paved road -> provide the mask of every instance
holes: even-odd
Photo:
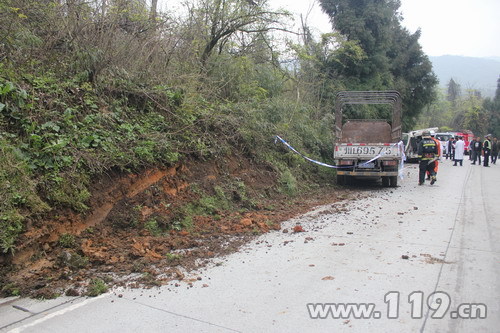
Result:
[[[192,289],[184,281],[179,288],[171,285],[149,290],[117,290],[96,298],[62,298],[45,302],[23,299],[5,299],[0,306],[0,331],[29,332],[255,332],[498,332],[500,325],[500,202],[498,198],[500,183],[500,165],[487,168],[469,165],[467,160],[462,167],[452,167],[450,161],[443,161],[436,185],[417,186],[417,165],[408,165],[405,170],[406,178],[398,189],[385,189],[372,185],[358,187],[360,199],[340,202],[320,207],[298,219],[288,221],[282,226],[290,231],[299,222],[307,232],[297,233],[274,232],[262,236],[234,255],[216,260],[213,266],[194,274]],[[352,307],[349,318],[335,318],[341,304],[374,306],[371,318],[354,319],[357,309]],[[317,307],[327,302],[333,312]],[[325,315],[325,319],[311,319],[309,309],[316,318]],[[451,318],[459,315],[472,318]]]

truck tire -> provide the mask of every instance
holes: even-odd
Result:
[[[346,176],[342,175],[337,175],[337,184],[340,185],[345,185],[345,182]]]
[[[382,186],[385,187],[389,187],[390,185],[390,181],[388,176],[382,176]]]
[[[396,176],[390,176],[389,179],[390,187],[397,187],[398,179],[398,177]]]

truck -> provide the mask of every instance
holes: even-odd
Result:
[[[402,133],[401,119],[402,99],[400,93],[393,90],[387,91],[342,91],[337,93],[335,100],[335,128],[334,159],[337,169],[337,183],[341,185],[350,185],[354,177],[358,178],[375,177],[380,178],[384,187],[397,187],[398,177],[401,165],[403,146],[401,141]],[[392,119],[342,119],[345,106],[357,104],[385,104],[391,106]]]

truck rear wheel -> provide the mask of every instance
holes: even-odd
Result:
[[[398,179],[398,177],[396,176],[391,176],[389,177],[390,187],[397,187]]]
[[[344,175],[337,175],[337,184],[340,185],[345,185],[346,181],[346,176]]]
[[[390,185],[390,181],[388,176],[382,176],[382,186],[385,187],[389,187]]]

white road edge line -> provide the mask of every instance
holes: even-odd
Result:
[[[13,329],[7,332],[12,333],[16,333],[21,332],[29,327],[33,327],[55,317],[59,316],[77,309],[83,306],[91,303],[95,301],[108,296],[112,294],[109,292],[93,298],[91,298],[55,312],[49,314],[30,323]]]

